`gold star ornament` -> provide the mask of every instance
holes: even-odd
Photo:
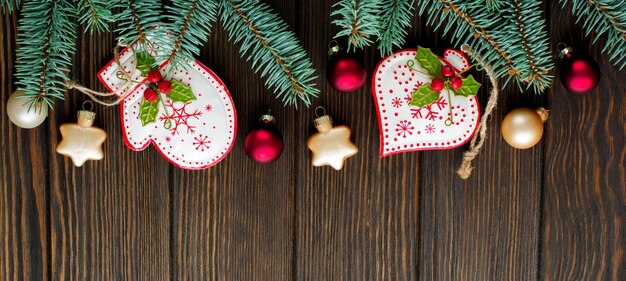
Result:
[[[80,110],[78,113],[78,121],[74,124],[64,124],[60,126],[60,131],[62,136],[62,140],[57,147],[56,152],[71,158],[75,166],[80,167],[88,160],[98,160],[103,159],[103,151],[101,146],[107,137],[106,132],[100,128],[92,127],[95,117],[95,113],[87,110]]]
[[[347,126],[341,125],[333,127],[331,117],[324,114],[320,117],[316,114],[317,118],[314,120],[314,124],[318,131],[308,139],[307,143],[308,147],[312,152],[312,165],[318,167],[328,165],[337,170],[341,170],[346,159],[358,153],[358,149],[350,140],[351,129]],[[318,107],[316,110],[324,108]]]

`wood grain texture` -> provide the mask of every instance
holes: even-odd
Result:
[[[82,168],[75,168],[70,159],[53,151],[61,138],[57,126],[63,123],[76,123],[76,112],[81,109],[86,98],[77,92],[71,91],[66,96],[66,101],[57,101],[56,109],[49,119],[49,124],[56,124],[50,130],[50,153],[48,166],[55,167],[50,173],[50,240],[51,280],[170,280],[170,189],[169,172],[172,167],[155,149],[149,148],[141,152],[133,152],[124,145],[119,118],[119,107],[95,106],[94,110],[97,114],[94,126],[103,128],[109,135],[104,145],[105,157],[102,161],[88,161]],[[99,69],[113,58],[112,50],[116,42],[112,34],[102,35],[84,35],[79,37],[72,76],[77,81],[91,88],[104,91],[103,87],[96,76]]]
[[[284,108],[274,97],[274,93],[263,86],[263,80],[251,70],[251,63],[241,59],[239,55],[239,45],[228,41],[228,33],[218,23],[199,59],[213,70],[226,84],[236,106],[238,121],[237,137],[233,149],[225,159],[216,166],[204,171],[172,171],[172,226],[173,280],[292,280],[293,226],[293,192],[296,170],[293,164],[296,160],[295,142],[291,141],[296,129],[295,108]],[[275,162],[265,165],[259,165],[246,156],[243,148],[246,132],[258,123],[261,114],[266,114],[269,108],[286,141],[282,156]],[[267,1],[291,26],[295,26],[295,2]]]
[[[418,153],[403,154],[380,159],[378,155],[379,149],[379,139],[376,113],[368,82],[359,92],[348,94],[338,93],[326,82],[325,69],[328,58],[328,43],[337,31],[330,18],[331,2],[301,1],[299,9],[300,21],[299,34],[320,76],[316,81],[321,91],[320,98],[314,101],[311,108],[299,111],[298,158],[297,165],[298,176],[296,191],[296,280],[416,280],[416,225],[418,217],[417,209],[419,174]],[[306,146],[306,140],[315,130],[313,124],[314,110],[317,105],[323,106],[334,121],[335,125],[345,124],[352,129],[352,140],[359,149],[358,154],[346,160],[344,167],[339,172],[329,167],[312,167],[311,162],[311,153]],[[370,74],[378,61],[378,51],[373,47],[357,54],[362,55]],[[346,41],[339,41],[340,45],[345,46]]]
[[[466,180],[460,179],[456,172],[462,161],[462,156],[468,145],[452,150],[422,152],[420,160],[420,177],[419,272],[419,280],[532,280],[536,278],[538,267],[538,244],[543,154],[542,142],[529,150],[518,150],[511,147],[504,141],[500,132],[500,125],[507,112],[518,107],[535,108],[539,106],[547,107],[547,94],[539,96],[522,92],[512,83],[500,90],[498,105],[491,115],[488,123],[487,140],[472,164],[474,168],[471,177]],[[441,54],[449,46],[450,38],[426,29],[418,34],[415,42],[421,46],[429,47]],[[473,72],[482,85],[478,95],[479,103],[483,111],[489,98],[490,82],[484,72]],[[423,18],[416,26],[427,26]]]
[[[13,91],[12,85],[13,67],[15,56],[16,27],[17,15],[3,15],[0,33],[0,82],[2,99],[0,101],[1,112],[0,117],[0,145],[2,152],[0,160],[0,280],[49,280],[49,221],[48,212],[49,208],[47,191],[48,175],[49,170],[46,162],[49,155],[49,126],[45,124],[33,130],[23,130],[11,124],[5,110],[8,97]]]
[[[59,124],[72,122],[85,97],[69,91],[66,101],[58,101],[48,121],[35,130],[22,130],[11,124],[5,113],[6,100],[15,87],[13,79],[17,15],[3,16],[0,32],[0,147],[0,280],[556,280],[625,280],[626,272],[624,252],[626,208],[626,107],[624,71],[618,71],[601,52],[603,41],[593,45],[589,38],[582,38],[581,26],[554,1],[545,5],[553,51],[558,42],[574,43],[575,49],[588,53],[602,66],[602,81],[598,90],[585,98],[567,94],[557,79],[548,93],[540,96],[522,93],[514,86],[503,88],[497,109],[489,125],[488,138],[469,181],[461,181],[456,174],[464,149],[407,153],[379,158],[378,124],[369,84],[354,94],[339,94],[326,83],[327,45],[337,31],[329,15],[333,1],[295,1],[273,0],[266,1],[287,21],[312,58],[321,92],[310,108],[284,108],[240,54],[218,23],[198,59],[213,70],[228,86],[238,113],[237,141],[229,155],[215,167],[199,171],[183,171],[171,165],[152,147],[137,153],[127,148],[122,138],[118,108],[96,107],[96,125],[108,131],[104,160],[87,162],[82,168],[75,168],[69,159],[53,151],[60,140]],[[323,105],[336,123],[352,127],[352,140],[361,150],[338,172],[328,167],[314,168],[305,141],[315,130],[312,123],[315,105]],[[531,150],[515,150],[503,142],[499,126],[506,112],[521,106],[530,107],[544,106],[551,109],[543,141]],[[245,156],[243,145],[245,134],[270,107],[286,142],[282,157],[270,165],[258,165]],[[79,35],[72,77],[89,87],[104,91],[95,73],[112,58],[113,35]],[[441,54],[450,44],[450,38],[426,26],[425,20],[415,17],[404,47],[426,46]],[[381,58],[373,46],[358,52],[371,72]],[[489,94],[487,85],[479,93],[480,103],[485,105]],[[488,79],[477,74],[485,86]]]
[[[550,20],[552,26],[572,26],[571,29],[553,28],[553,49],[559,41],[571,45],[575,51],[589,56],[599,63],[601,71],[601,80],[597,90],[586,96],[576,96],[567,93],[559,81],[553,86],[551,94],[551,119],[547,128],[545,173],[543,246],[542,257],[544,270],[541,275],[542,280],[624,280],[626,276],[626,261],[625,257],[626,237],[625,227],[626,211],[626,97],[625,70],[618,71],[610,64],[606,55],[601,54],[603,43],[592,45],[590,38],[582,38],[583,32],[580,25],[575,25],[573,17],[563,14]],[[554,3],[553,10],[561,9]]]

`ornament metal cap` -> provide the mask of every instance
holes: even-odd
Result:
[[[271,112],[271,110],[268,110],[267,114],[262,115],[259,120],[260,121],[268,123],[270,122],[273,123],[275,122],[275,117],[270,114]]]
[[[549,116],[549,110],[546,109],[542,107],[540,107],[535,110],[536,112],[540,117],[543,123],[544,123],[548,120]]]
[[[559,53],[558,55],[560,59],[566,58],[567,57],[569,58],[573,52],[573,49],[565,44],[561,42],[557,46],[558,51],[559,49]]]
[[[317,118],[313,120],[315,128],[321,133],[325,133],[329,132],[332,128],[332,119],[330,116],[326,115],[326,112],[324,108],[320,106],[318,106],[315,110],[315,114]],[[321,109],[323,112],[322,116],[321,116],[316,112]]]
[[[85,101],[83,104],[83,110],[79,110],[77,114],[78,119],[77,122],[81,127],[90,127],[92,126],[96,116],[95,112],[90,111],[93,109],[93,104],[89,101]],[[85,109],[85,104],[89,104],[90,106],[89,110]]]
[[[330,41],[328,47],[329,47],[328,54],[330,56],[331,56],[341,51],[341,48],[335,40],[331,40],[333,41]]]

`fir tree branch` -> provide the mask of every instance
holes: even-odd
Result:
[[[505,18],[512,14],[515,19],[511,21],[516,23],[511,33],[514,34],[515,30],[519,36],[519,42],[522,42],[523,51],[513,52],[513,57],[517,54],[526,58],[521,58],[517,60],[517,67],[520,71],[520,79],[530,87],[533,85],[535,93],[543,92],[550,84],[552,77],[549,73],[553,66],[551,59],[545,54],[549,54],[547,34],[543,28],[544,24],[544,20],[540,18],[539,6],[542,2],[530,1],[512,0],[512,6],[507,7],[503,13]],[[512,44],[511,48],[517,47],[520,48],[519,44]]]
[[[72,63],[72,56],[75,51],[76,35],[75,30],[77,25],[74,20],[77,15],[77,10],[74,1],[66,0],[46,0],[42,6],[42,1],[25,1],[22,10],[22,17],[19,21],[17,42],[19,46],[17,51],[16,72],[17,84],[26,92],[23,97],[29,99],[30,108],[34,106],[39,109],[42,105],[53,106],[52,98],[64,99],[64,83],[68,78],[67,74]]]
[[[163,30],[155,27],[163,26],[162,17],[163,8],[160,0],[121,0],[122,11],[116,15],[119,23],[119,27],[116,31],[118,34],[118,40],[129,44],[136,40],[138,41],[140,47],[144,47],[153,43],[144,39],[149,37],[157,43],[157,46],[170,40]]]
[[[502,0],[486,0],[486,4],[489,9],[493,11],[494,10],[498,10],[502,4],[501,1]]]
[[[308,106],[310,102],[310,97],[316,97],[319,92],[312,81],[316,78],[309,59],[292,31],[289,31],[286,23],[275,14],[267,4],[251,1],[223,0],[221,22],[229,34],[229,40],[234,39],[235,43],[241,42],[240,53],[243,57],[246,53],[256,72],[261,71],[261,76],[266,78],[265,83],[267,87],[273,87],[275,92],[285,105],[297,105],[297,99],[301,100]]]
[[[171,6],[167,7],[169,14],[168,19],[172,22],[166,25],[168,30],[174,33],[175,38],[170,43],[165,45],[164,59],[171,62],[170,66],[174,68],[182,66],[186,66],[185,60],[193,61],[195,56],[199,55],[201,46],[205,44],[207,40],[213,24],[216,20],[219,6],[218,0],[173,0]]]
[[[20,0],[1,0],[0,4],[1,4],[3,14],[4,13],[6,13],[11,14],[15,8],[16,11],[19,10],[20,4]]]
[[[506,77],[505,84],[512,78],[520,85],[527,83],[527,89],[532,88],[537,94],[549,87],[552,76],[548,75],[553,66],[549,51],[545,22],[541,17],[540,2],[530,1],[519,1],[519,16],[516,11],[515,1],[511,2],[501,3],[498,9],[493,10],[485,5],[484,0],[467,0],[463,1],[447,0],[431,0],[429,1],[418,1],[419,13],[422,14],[427,11],[428,19],[428,24],[437,28],[444,26],[444,34],[453,29],[452,36],[455,45],[469,44],[473,50],[491,64],[495,74],[499,78]]]
[[[87,29],[89,29],[92,34],[94,30],[98,32],[109,31],[109,24],[115,22],[116,18],[111,9],[115,8],[116,1],[106,0],[79,0],[78,7],[79,11],[82,15],[79,20],[79,24],[86,24]]]
[[[410,22],[413,15],[412,10],[413,10],[414,0],[382,0],[380,5],[381,7],[378,17],[381,19],[380,26],[381,31],[378,36],[378,48],[382,56],[392,53],[393,45],[400,48],[405,42],[406,31],[410,26]]]
[[[509,75],[516,75],[518,71],[514,67],[512,63],[511,59],[504,50],[503,46],[502,46],[491,36],[489,31],[479,25],[473,18],[469,13],[464,12],[456,6],[453,2],[445,0],[440,0],[444,6],[443,13],[448,13],[450,10],[466,23],[470,25],[474,32],[473,34],[474,38],[480,38],[490,45],[500,56],[506,63],[509,67]]]
[[[340,0],[332,6],[336,9],[331,13],[331,17],[336,16],[340,17],[331,22],[342,29],[335,35],[334,39],[348,35],[348,52],[353,48],[357,48],[361,49],[372,44],[375,36],[379,36],[379,20],[378,15],[380,12],[379,0]]]
[[[595,43],[601,36],[606,35],[607,41],[602,51],[608,53],[610,58],[614,65],[622,69],[626,66],[626,29],[626,1],[604,0],[559,0],[564,8],[568,2],[572,2],[572,13],[577,19],[577,21],[584,20],[583,28],[585,29],[585,35],[589,35],[593,32],[595,33],[593,42]]]

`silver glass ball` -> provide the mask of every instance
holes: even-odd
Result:
[[[47,118],[48,114],[48,109],[46,105],[44,105],[40,108],[31,107],[29,111],[28,99],[19,98],[19,96],[26,94],[22,90],[18,90],[11,94],[7,102],[7,114],[12,123],[19,127],[27,129],[34,128],[40,125]]]

